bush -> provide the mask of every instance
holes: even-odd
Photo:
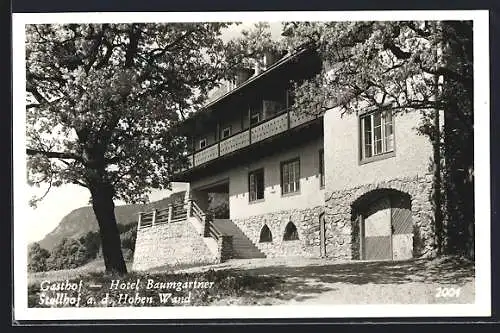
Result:
[[[50,256],[47,260],[47,269],[52,270],[56,270],[74,268],[78,267],[88,262],[90,258],[89,257],[86,247],[79,240],[68,238],[64,238],[53,250]]]
[[[50,256],[50,252],[40,246],[40,244],[35,242],[29,246],[28,253],[28,271],[33,272],[39,272],[47,270],[47,260]]]
[[[136,239],[137,233],[137,225],[133,224],[129,229],[125,231],[120,234],[122,248],[131,250],[133,254],[135,248]]]

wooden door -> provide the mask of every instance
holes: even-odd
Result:
[[[392,239],[391,216],[391,203],[389,197],[383,197],[373,202],[368,206],[364,217],[363,230],[363,247],[364,259],[369,260],[389,260],[393,258],[392,251]]]
[[[413,258],[413,226],[411,210],[411,204],[409,198],[403,196],[400,196],[392,198],[392,212],[391,216],[393,229],[392,241],[393,247],[393,258],[396,260]]]

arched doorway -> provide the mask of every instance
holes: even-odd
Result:
[[[413,256],[413,226],[411,208],[411,199],[409,195],[403,192],[387,189],[379,189],[368,193],[359,198],[353,205],[353,212],[356,216],[359,224],[359,242],[360,259],[369,260],[391,260],[408,259]]]

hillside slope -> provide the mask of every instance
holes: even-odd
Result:
[[[98,231],[98,226],[96,218],[91,206],[86,206],[74,210],[65,216],[54,230],[47,234],[39,243],[41,247],[50,251],[64,238],[77,238],[82,236],[91,231]],[[137,223],[138,215],[139,211],[148,211],[154,209],[166,208],[172,201],[183,201],[185,192],[180,192],[172,193],[169,197],[143,205],[139,204],[125,205],[115,207],[115,214],[118,224],[127,225],[133,223]]]

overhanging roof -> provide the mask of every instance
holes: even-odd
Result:
[[[267,76],[289,62],[303,54],[312,49],[309,47],[304,47],[295,52],[285,56],[274,63],[268,68],[261,73],[255,76],[253,76],[235,88],[222,95],[209,103],[199,110],[192,113],[183,122],[189,121],[189,120],[197,117],[201,114],[206,112],[215,105],[219,103],[229,97],[239,92],[246,87],[259,80]]]

